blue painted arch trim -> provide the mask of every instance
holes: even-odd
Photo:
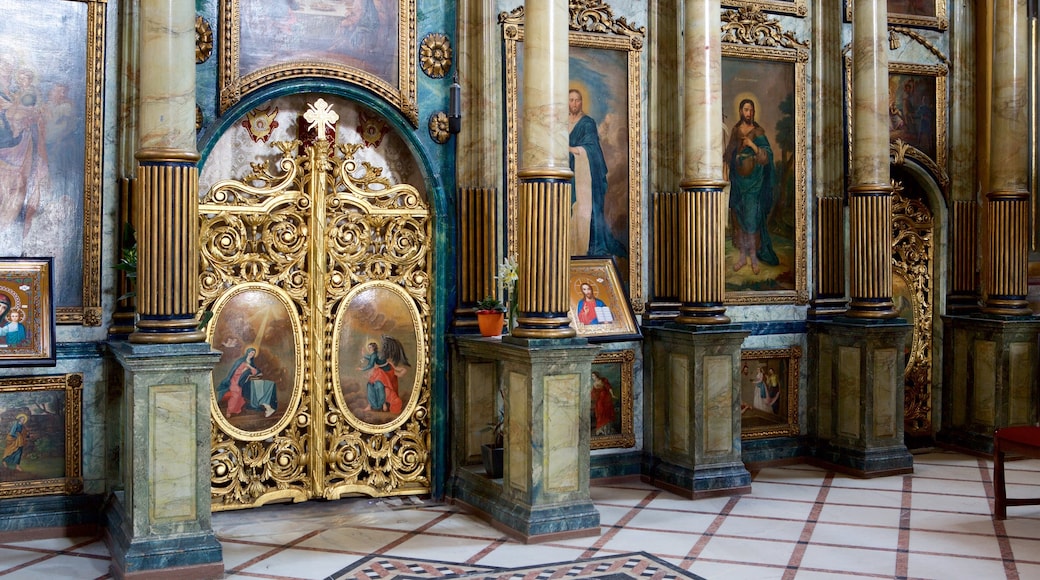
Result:
[[[198,166],[202,169],[219,138],[238,122],[247,112],[268,101],[279,97],[308,93],[333,95],[356,102],[374,111],[388,121],[412,154],[424,179],[427,198],[432,212],[433,233],[431,297],[432,315],[430,332],[431,434],[432,472],[430,476],[431,496],[436,499],[443,498],[448,464],[448,367],[447,340],[451,310],[447,305],[454,304],[455,246],[456,233],[454,199],[446,193],[441,170],[419,138],[419,132],[400,111],[367,89],[346,82],[313,78],[299,78],[269,85],[248,94],[218,118],[199,135],[197,146],[201,156]],[[444,160],[445,166],[453,168],[454,150]],[[453,187],[454,169],[444,172]]]

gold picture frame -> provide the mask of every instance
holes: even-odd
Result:
[[[615,254],[632,307],[636,314],[642,313],[645,303],[642,279],[643,247],[642,191],[643,157],[641,145],[642,131],[642,95],[641,54],[645,39],[645,28],[634,28],[622,18],[616,19],[608,5],[590,0],[572,0],[569,37],[570,87],[583,93],[584,111],[596,124],[606,166],[607,187],[602,206],[605,220],[612,237],[625,248],[627,256]],[[504,40],[506,130],[507,252],[514,255],[517,244],[518,173],[520,160],[520,81],[523,66],[520,45],[524,38],[524,11],[522,6],[499,16]],[[589,255],[604,255],[592,249],[590,244]]]
[[[927,0],[923,3],[927,5],[923,9],[911,6],[909,0],[888,0],[888,25],[898,25],[936,29],[942,31],[947,29],[949,24],[947,12],[946,0]],[[852,22],[853,17],[853,0],[845,0],[845,21]]]
[[[314,0],[220,0],[219,15],[222,31],[221,54],[218,63],[219,109],[222,114],[249,93],[274,83],[292,79],[309,78],[338,79],[364,87],[391,103],[417,128],[419,123],[416,96],[416,67],[417,52],[415,0],[375,0],[372,6],[353,6],[355,2],[322,2]],[[296,38],[299,46],[293,47],[270,40],[283,34]]]
[[[723,8],[733,8],[754,7],[761,10],[775,13],[790,14],[802,17],[807,16],[807,4],[806,0],[749,0],[745,1],[737,0],[724,0],[721,4]]]
[[[5,84],[0,93],[7,104],[6,117],[20,120],[14,134],[8,126],[0,134],[10,157],[5,157],[3,175],[4,203],[0,203],[0,245],[8,256],[53,256],[55,272],[53,291],[57,324],[102,325],[101,272],[102,166],[105,77],[106,2],[99,0],[12,0],[5,4],[4,18],[0,25],[0,70]],[[53,26],[62,22],[63,34],[54,35]]]
[[[800,363],[802,352],[800,345],[787,348],[777,349],[745,350],[741,352],[741,436],[743,440],[782,436],[797,436],[800,432],[798,421],[798,389],[800,378]]]
[[[41,258],[0,258],[0,367],[25,366],[52,366],[56,365],[55,322],[53,296],[53,257]]]
[[[726,305],[804,303],[808,302],[806,217],[807,213],[807,126],[806,122],[808,45],[782,29],[778,20],[766,17],[758,8],[723,12],[722,82],[723,122],[725,132],[723,158],[727,170],[734,161],[724,159],[731,150],[736,160],[740,150],[729,143],[731,135],[736,135],[741,125],[743,104],[749,101],[754,105],[754,120],[762,129],[756,133],[769,144],[771,181],[779,184],[768,208],[758,200],[758,220],[738,215],[737,211],[751,211],[740,204],[730,181],[736,177],[727,171],[726,176],[731,208],[727,222],[726,249]],[[756,223],[760,224],[753,233],[738,232],[737,223]],[[754,244],[744,243],[753,236]]]
[[[889,62],[889,75],[890,143],[897,145],[896,153],[903,159],[912,159],[926,168],[945,186],[944,176],[948,158],[947,135],[947,83],[948,67],[942,63],[932,65]],[[852,64],[850,55],[846,55],[844,66],[846,100],[847,162],[849,167],[853,167],[852,80]],[[915,95],[911,99],[907,95],[907,85],[913,83]],[[916,121],[910,121],[911,114],[917,117]],[[917,128],[907,128],[916,123]],[[915,112],[906,109],[911,106]],[[912,100],[912,104],[903,104]]]
[[[4,432],[5,448],[0,461],[0,498],[81,493],[83,487],[81,474],[82,452],[82,373],[58,375],[0,378],[0,428]]]
[[[590,409],[590,449],[621,448],[635,447],[633,414],[634,350],[623,350],[599,353],[592,363],[592,382],[589,387],[592,393]]]
[[[609,257],[572,257],[570,263],[568,288],[570,308],[568,314],[578,335],[586,338],[591,342],[600,342],[641,339],[640,331],[623,289],[613,260]]]

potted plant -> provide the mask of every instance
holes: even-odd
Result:
[[[483,336],[490,337],[500,336],[502,333],[506,308],[504,304],[492,295],[488,295],[484,299],[477,302],[476,311],[480,331]]]

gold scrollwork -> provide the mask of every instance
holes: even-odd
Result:
[[[450,42],[447,36],[441,33],[432,33],[423,38],[420,48],[420,64],[424,73],[431,78],[439,79],[444,77],[452,66],[452,50]]]
[[[196,50],[196,64],[201,64],[207,61],[212,54],[213,46],[213,32],[210,23],[200,15],[196,15],[195,28],[196,40],[195,44]]]
[[[779,47],[791,49],[800,48],[808,48],[809,43],[798,40],[792,31],[785,32],[778,19],[769,19],[757,6],[742,6],[736,10],[728,10],[722,13],[722,41],[730,43],[768,47]]]
[[[893,181],[893,269],[895,275],[901,277],[910,295],[910,306],[913,312],[913,336],[905,370],[905,423],[907,434],[931,434],[932,319],[933,315],[932,294],[933,216],[925,203],[921,200],[904,194],[903,184]]]
[[[244,179],[217,182],[203,196],[199,204],[201,257],[200,292],[203,309],[213,308],[233,288],[251,284],[275,288],[289,310],[299,317],[303,361],[295,365],[301,374],[284,419],[258,437],[229,428],[226,421],[214,420],[211,427],[211,477],[213,510],[256,506],[278,500],[302,501],[314,497],[336,498],[348,492],[380,496],[429,492],[429,347],[424,339],[430,331],[430,212],[424,197],[411,185],[391,183],[384,168],[355,156],[365,151],[363,142],[334,145],[321,138],[301,152],[300,141],[273,143],[281,155],[277,161],[252,163]],[[393,288],[412,309],[418,345],[413,363],[417,379],[407,408],[394,420],[377,426],[351,419],[339,402],[333,351],[336,314],[353,288],[375,281]]]

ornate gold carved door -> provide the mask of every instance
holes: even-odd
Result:
[[[200,200],[201,306],[214,314],[206,327],[212,347],[224,353],[214,372],[214,390],[211,399],[211,477],[213,510],[256,506],[275,501],[302,501],[316,497],[336,499],[348,493],[381,496],[429,492],[430,391],[428,338],[430,326],[430,218],[427,203],[412,185],[392,185],[375,166],[355,160],[360,144],[332,144],[323,135],[336,125],[336,113],[321,99],[304,115],[319,136],[304,147],[299,141],[275,143],[282,155],[274,170],[266,163],[255,163],[245,180],[217,182]]]
[[[905,435],[909,438],[932,437],[931,400],[933,337],[932,333],[933,319],[932,273],[933,269],[933,216],[927,205],[912,191],[905,191],[897,184],[893,202],[893,261],[894,299],[900,315],[913,325],[912,337],[907,353],[907,362],[904,375],[905,379]]]

